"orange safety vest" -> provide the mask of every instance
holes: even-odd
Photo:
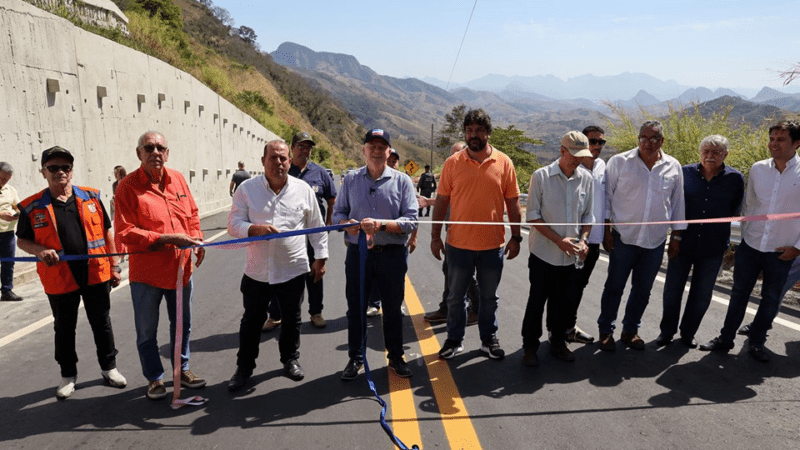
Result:
[[[89,255],[106,254],[105,225],[98,190],[86,187],[73,186],[76,205],[85,231]],[[57,251],[60,257],[64,255],[62,246],[57,230],[52,205],[52,199],[48,188],[20,202],[23,209],[28,216],[34,232],[36,243]],[[80,289],[65,260],[53,266],[48,266],[39,260],[37,264],[37,271],[46,293],[53,295],[63,294]],[[108,281],[111,277],[111,265],[108,257],[88,258],[88,284],[93,285]]]

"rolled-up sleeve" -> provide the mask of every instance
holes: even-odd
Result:
[[[532,174],[530,180],[529,189],[530,189],[527,202],[526,221],[531,222],[535,220],[543,219],[541,212],[542,190],[542,180],[536,178],[542,173],[537,171]]]

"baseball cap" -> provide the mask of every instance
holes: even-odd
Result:
[[[74,158],[72,154],[67,150],[59,146],[54,146],[43,151],[41,159],[41,164],[43,168],[46,162],[57,157],[62,157],[68,159],[72,163],[74,162]]]
[[[591,157],[593,156],[589,148],[589,142],[587,137],[583,133],[576,131],[570,131],[561,139],[561,146],[565,147],[574,157]]]
[[[391,147],[391,142],[389,133],[381,129],[372,129],[366,133],[364,140],[364,145],[373,138],[379,138],[385,140]]]
[[[292,140],[291,146],[293,146],[299,142],[308,141],[312,144],[312,146],[316,145],[316,144],[311,137],[309,133],[305,131],[302,131],[295,134]]]
[[[390,156],[394,155],[395,156],[399,159],[400,159],[399,153],[393,148],[391,148],[389,157]]]

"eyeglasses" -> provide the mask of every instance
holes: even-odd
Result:
[[[719,157],[725,155],[726,151],[717,150],[711,151],[707,150],[703,150],[701,153],[705,156],[712,156]]]
[[[157,148],[159,152],[164,153],[169,150],[166,146],[159,145],[149,144],[151,145],[146,145],[140,146],[148,153],[153,153]]]
[[[656,144],[663,138],[661,137],[655,137],[649,138],[640,136],[637,141],[642,144],[647,143]]]
[[[49,172],[54,174],[60,171],[62,171],[65,173],[69,173],[72,171],[73,167],[72,165],[50,165],[45,167]]]
[[[605,145],[607,141],[603,139],[598,139],[590,138],[589,140],[589,144],[592,145],[596,145],[603,146]]]

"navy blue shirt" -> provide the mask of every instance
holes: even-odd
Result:
[[[743,174],[730,166],[724,165],[717,175],[708,181],[700,171],[701,167],[700,162],[682,166],[684,182],[685,210],[687,220],[727,217],[737,216],[740,211],[744,193],[745,184]],[[706,257],[722,253],[728,248],[731,228],[730,223],[711,223],[707,224],[689,224],[687,229],[681,232],[680,253],[686,252],[696,257]]]
[[[306,166],[305,170],[301,171],[299,167],[292,163],[288,173],[292,176],[301,179],[311,186],[316,195],[322,217],[324,221],[326,217],[327,200],[336,198],[337,193],[335,185],[330,175],[325,168],[313,162],[309,161]]]

